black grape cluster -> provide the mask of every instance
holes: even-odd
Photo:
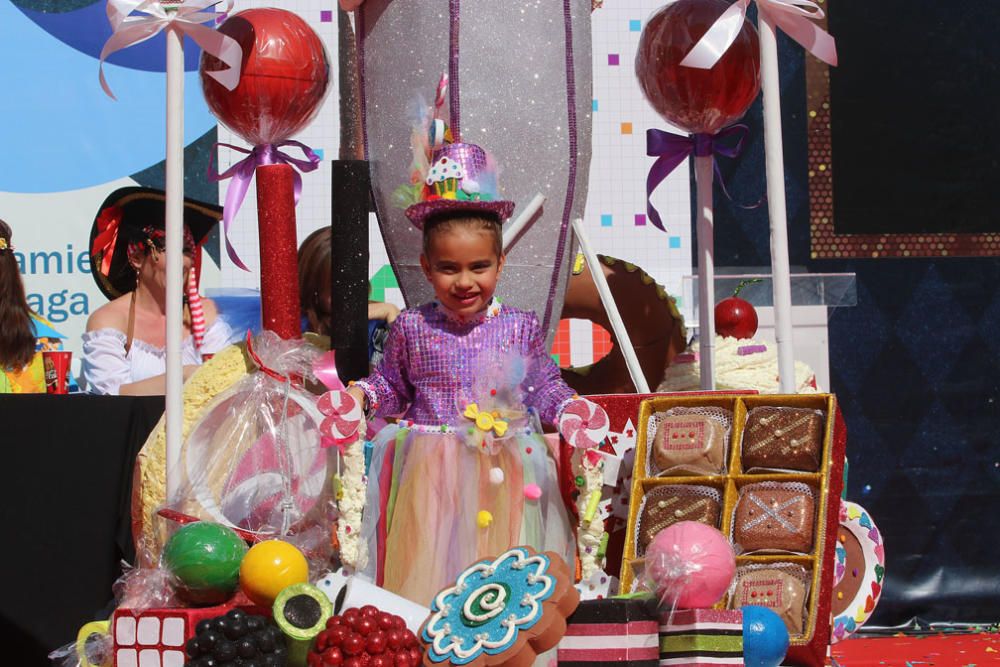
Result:
[[[196,627],[196,635],[186,643],[187,659],[184,667],[285,667],[287,659],[287,649],[284,636],[278,627],[269,619],[263,616],[249,615],[235,608],[224,615],[201,621]]]

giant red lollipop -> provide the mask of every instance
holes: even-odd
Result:
[[[635,62],[635,71],[643,92],[654,109],[672,124],[689,133],[714,133],[742,117],[759,92],[759,49],[756,28],[744,18],[740,32],[731,46],[710,70],[679,65],[691,49],[730,5],[723,0],[676,0],[657,11],[648,21],[641,35]]]
[[[303,19],[289,11],[272,8],[261,8],[242,11],[228,18],[217,30],[238,41],[243,51],[241,76],[237,87],[231,92],[205,73],[226,68],[220,61],[207,53],[203,54],[200,68],[204,96],[210,108],[223,124],[254,146],[279,142],[302,130],[316,115],[327,92],[330,75],[329,59],[321,39]]]

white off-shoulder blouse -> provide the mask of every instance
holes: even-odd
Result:
[[[166,351],[134,337],[129,353],[125,351],[126,334],[116,329],[103,328],[83,333],[82,372],[85,390],[93,394],[118,395],[121,385],[136,382],[165,373]],[[201,354],[214,354],[235,341],[233,331],[223,319],[217,318],[206,331],[200,352],[195,348],[192,336],[186,338],[183,345],[182,355],[183,365],[198,365],[202,363]]]

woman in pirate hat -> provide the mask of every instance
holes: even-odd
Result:
[[[102,394],[162,394],[165,390],[166,263],[164,255],[165,233],[165,195],[162,191],[139,187],[126,187],[111,193],[100,209],[91,231],[91,259],[92,273],[100,289],[111,301],[94,312],[89,319],[83,339],[83,375],[88,392]],[[233,336],[232,329],[218,316],[214,303],[198,295],[196,260],[206,236],[222,217],[221,207],[187,199],[184,208],[185,337],[183,355],[185,380],[202,362],[203,355],[213,354],[227,345]]]

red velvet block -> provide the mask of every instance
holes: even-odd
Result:
[[[260,252],[262,316],[263,328],[274,332],[285,339],[301,338],[301,313],[298,282],[297,247],[294,188],[295,173],[291,166],[283,164],[259,166],[256,170],[256,179]]]
[[[111,630],[113,645],[114,667],[180,667],[186,662],[185,647],[186,641],[195,635],[195,628],[200,621],[223,615],[236,607],[250,614],[270,615],[269,609],[230,601],[222,605],[198,608],[171,608],[151,609],[139,611],[125,608],[116,609],[112,617]]]

